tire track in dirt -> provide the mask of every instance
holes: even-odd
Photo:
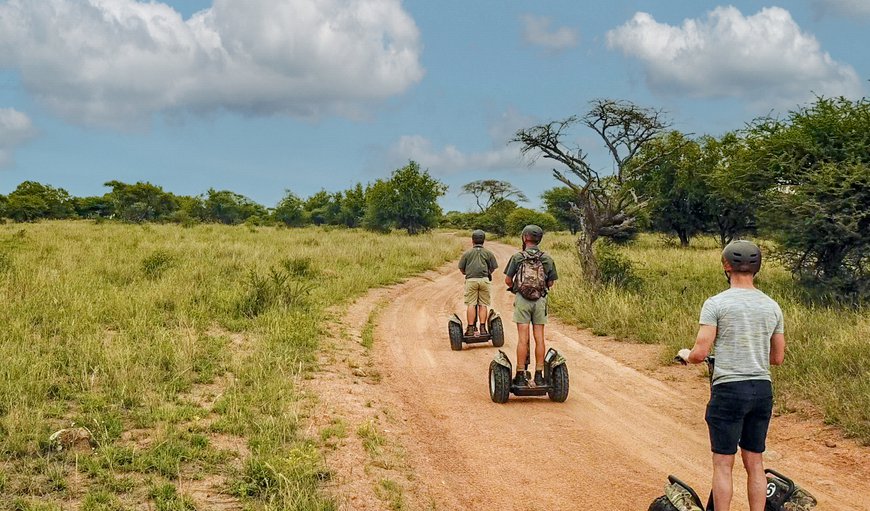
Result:
[[[694,485],[701,494],[709,492],[710,464],[709,446],[703,416],[709,389],[697,369],[657,367],[658,348],[610,342],[552,319],[547,328],[547,342],[567,357],[572,389],[566,403],[558,404],[543,398],[514,398],[502,406],[491,402],[487,391],[487,367],[496,351],[488,344],[467,347],[461,352],[450,351],[446,325],[449,314],[462,311],[462,277],[452,264],[387,290],[377,290],[353,305],[371,310],[373,300],[386,302],[376,326],[372,363],[381,372],[381,383],[363,387],[359,397],[397,418],[390,426],[389,437],[402,446],[408,475],[405,485],[410,509],[468,510],[487,509],[523,510],[528,509],[645,509],[662,491],[666,476],[671,473]],[[834,450],[818,441],[822,424],[788,415],[774,418],[770,432],[768,465],[789,475],[819,498],[819,510],[870,510],[866,498],[870,490],[870,450],[840,437]],[[500,270],[493,278],[494,306],[504,316],[506,335],[505,353],[515,360],[516,330],[510,320],[513,296],[505,291]],[[738,459],[735,475],[735,509],[745,509],[745,480]],[[502,266],[515,248],[490,243]],[[387,509],[376,505],[346,509]]]

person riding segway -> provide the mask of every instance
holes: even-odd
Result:
[[[472,234],[473,247],[462,255],[458,265],[460,271],[465,276],[464,297],[468,325],[464,332],[461,318],[455,312],[448,320],[448,334],[452,350],[461,351],[464,344],[491,342],[496,348],[504,345],[504,331],[501,317],[493,310],[488,308],[491,301],[491,285],[492,273],[498,266],[497,260],[492,252],[484,248],[485,234],[482,230],[475,230]]]
[[[538,246],[542,240],[544,232],[538,225],[527,225],[522,232],[522,250],[511,257],[505,270],[505,282],[510,292],[515,294],[513,320],[517,323],[518,333],[517,356],[517,371],[513,383],[519,387],[528,386],[527,372],[530,342],[530,323],[535,342],[535,367],[534,384],[541,387],[544,383],[543,375],[545,352],[544,327],[548,317],[547,294],[558,278],[554,261],[549,255],[541,251]]]
[[[714,347],[716,356],[711,377],[712,388],[706,414],[713,460],[713,487],[711,500],[715,502],[715,508],[721,511],[730,509],[733,491],[732,472],[735,455],[739,445],[747,477],[747,492],[751,511],[764,511],[767,483],[763,462],[767,432],[772,414],[773,396],[769,366],[783,364],[785,354],[785,342],[782,310],[777,303],[754,286],[754,278],[761,268],[762,256],[760,248],[750,241],[738,240],[728,244],[723,251],[721,261],[731,288],[706,300],[701,310],[699,331],[693,348],[680,350],[677,356],[684,363],[698,364],[705,361]]]
[[[543,230],[535,225],[528,225],[522,231],[523,249],[511,258],[505,271],[508,290],[516,295],[514,306],[513,320],[517,323],[518,335],[516,376],[511,380],[512,365],[508,356],[501,349],[490,364],[489,373],[490,400],[497,403],[505,403],[511,393],[517,396],[548,396],[553,402],[563,402],[567,399],[569,390],[569,377],[566,359],[553,348],[545,349],[544,338],[544,326],[547,322],[547,293],[558,277],[553,259],[538,248],[543,236]],[[530,330],[531,322],[536,345],[535,355],[536,367],[533,386],[529,385],[528,377]]]
[[[465,277],[465,285],[464,302],[467,307],[466,314],[468,325],[464,336],[487,335],[487,320],[488,310],[491,300],[491,286],[492,274],[498,266],[495,255],[483,246],[485,239],[485,232],[479,229],[472,232],[472,248],[463,254],[458,264],[459,270]]]

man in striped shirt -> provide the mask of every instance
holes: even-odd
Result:
[[[693,348],[680,350],[678,356],[684,363],[702,363],[715,346],[715,363],[712,378],[712,390],[705,417],[710,435],[713,464],[713,499],[716,511],[729,511],[733,494],[732,469],[738,446],[748,476],[747,487],[750,511],[765,511],[767,483],[763,463],[767,432],[772,412],[773,394],[769,366],[784,363],[785,343],[782,311],[777,303],[754,286],[754,278],[761,266],[761,251],[754,243],[738,239],[723,249],[722,264],[731,288],[705,301],[700,316],[700,328]]]

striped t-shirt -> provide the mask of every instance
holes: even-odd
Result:
[[[731,288],[706,300],[700,313],[700,324],[716,326],[717,333],[714,345],[715,361],[713,384],[750,380],[770,380],[770,338],[775,333],[784,333],[783,315],[780,307],[775,301],[759,290],[755,289]]]

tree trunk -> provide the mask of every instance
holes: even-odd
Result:
[[[681,247],[685,248],[689,247],[690,241],[689,235],[687,230],[682,230],[678,229],[677,234],[679,238]]]
[[[601,276],[597,260],[594,253],[594,248],[595,236],[588,233],[581,229],[576,244],[582,272],[585,280],[590,284],[597,285],[601,283]]]

